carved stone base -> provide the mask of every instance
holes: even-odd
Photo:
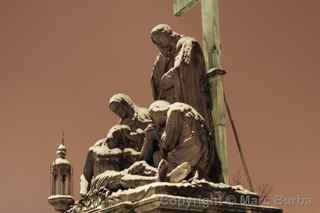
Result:
[[[202,180],[198,180],[191,183],[179,183],[175,184],[171,183],[158,182],[149,184],[132,189],[117,192],[94,205],[89,208],[74,212],[77,213],[134,213],[171,213],[175,212],[184,213],[199,212],[222,213],[240,212],[243,213],[282,213],[281,209],[259,205],[259,199],[258,195],[242,188],[241,186],[231,186],[224,184],[216,184]]]
[[[142,200],[136,203],[127,202],[123,202],[107,208],[91,211],[93,213],[189,213],[196,212],[219,213],[278,213],[282,213],[282,210],[277,208],[257,205],[247,204],[245,200],[241,203],[226,202],[214,201],[204,199],[190,198],[178,196],[164,195],[158,194]]]

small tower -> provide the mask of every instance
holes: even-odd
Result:
[[[63,212],[70,208],[70,207],[74,202],[72,195],[72,169],[71,164],[66,158],[66,151],[67,153],[66,147],[64,143],[64,136],[62,133],[62,139],[61,143],[58,147],[56,154],[57,154],[57,158],[55,159],[50,167],[50,195],[48,198],[48,202],[54,207],[56,211]]]

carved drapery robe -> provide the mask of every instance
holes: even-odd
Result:
[[[196,109],[205,119],[207,125],[211,128],[212,126],[212,115],[211,117],[212,102],[209,87],[209,82],[206,73],[206,69],[205,62],[201,48],[199,44],[195,39],[188,37],[183,37],[178,40],[175,52],[173,56],[169,58],[167,58],[160,54],[157,58],[153,68],[151,82],[154,100],[164,100],[170,102],[168,103],[180,102],[188,104]]]
[[[173,103],[170,107],[167,113],[167,119],[165,128],[160,141],[160,150],[166,155],[165,157],[168,162],[168,170],[169,172],[184,162],[189,162],[194,170],[198,171],[201,178],[206,178],[208,179],[210,171],[210,158],[212,154],[210,150],[210,134],[203,118],[195,109],[188,105],[183,103]]]

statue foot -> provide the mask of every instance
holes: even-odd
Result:
[[[191,172],[192,171],[191,164],[187,162],[184,162],[171,171],[168,175],[169,182],[173,183],[177,183],[181,182],[186,179]]]

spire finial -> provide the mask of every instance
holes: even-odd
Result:
[[[62,131],[61,144],[65,145],[65,140],[64,135],[65,137],[64,130],[62,130]]]
[[[61,143],[58,147],[57,153],[56,151],[58,157],[63,158],[65,158],[66,154],[66,150],[67,152],[65,144],[64,131],[62,131],[61,139]]]

